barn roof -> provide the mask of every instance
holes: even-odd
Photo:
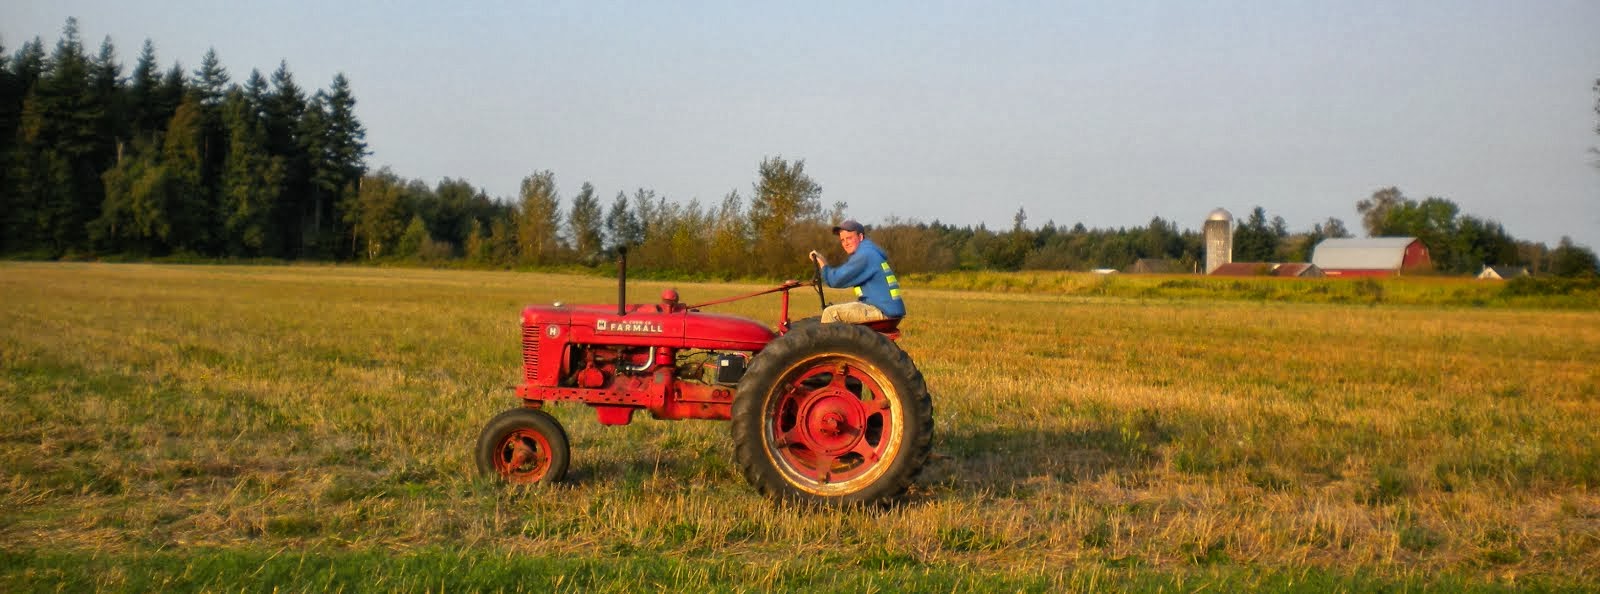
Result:
[[[1352,269],[1381,269],[1396,270],[1401,268],[1407,246],[1418,240],[1413,237],[1383,237],[1379,238],[1348,239],[1325,239],[1314,248],[1312,263],[1325,270]]]
[[[1302,263],[1235,262],[1220,265],[1209,274],[1216,276],[1264,276],[1287,277],[1322,276],[1321,271],[1314,264]]]
[[[1273,270],[1274,276],[1289,277],[1316,276],[1321,276],[1321,271],[1316,265],[1309,263],[1283,263],[1277,265]]]
[[[1477,277],[1481,279],[1509,279],[1522,276],[1529,276],[1529,272],[1526,267],[1514,266],[1485,266],[1484,270]]]

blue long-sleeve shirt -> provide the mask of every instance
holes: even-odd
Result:
[[[828,286],[836,288],[854,288],[859,300],[875,306],[887,317],[903,317],[906,313],[897,278],[891,268],[883,252],[869,239],[863,238],[854,252],[844,264],[837,266],[824,266],[821,277]]]

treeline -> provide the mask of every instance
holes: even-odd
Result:
[[[147,40],[130,75],[126,77],[109,38],[92,57],[79,39],[76,21],[70,18],[52,52],[36,37],[9,57],[0,49],[0,252],[39,257],[82,257],[99,255],[308,258],[353,258],[348,238],[352,222],[347,213],[365,170],[365,133],[354,113],[355,99],[346,77],[336,75],[329,89],[306,94],[284,63],[268,78],[254,70],[242,85],[233,83],[213,50],[205,55],[198,69],[187,73],[178,63],[162,71],[152,43]]]
[[[51,53],[36,37],[11,56],[0,51],[0,254],[38,258],[168,257],[350,260],[500,267],[598,266],[627,245],[640,272],[703,277],[792,276],[806,267],[801,255],[812,249],[839,249],[828,228],[845,215],[846,203],[822,208],[822,187],[805,173],[803,160],[762,159],[747,196],[735,189],[715,202],[677,201],[645,188],[617,192],[607,200],[590,182],[564,197],[553,172],[541,170],[524,178],[515,198],[492,197],[465,180],[447,179],[432,185],[385,170],[367,171],[365,136],[349,81],[339,74],[328,89],[306,94],[283,63],[269,78],[255,71],[236,85],[211,51],[191,73],[176,64],[162,71],[147,40],[130,75],[125,76],[109,38],[92,57],[84,49],[71,19]],[[1017,209],[1009,229],[894,219],[870,227],[870,236],[890,253],[898,271],[1126,269],[1142,258],[1166,260],[1170,271],[1196,271],[1205,257],[1202,235],[1157,216],[1143,227],[1110,229],[1029,224],[1026,210]],[[1525,265],[1539,272],[1594,273],[1594,254],[1565,239],[1557,249],[1514,239],[1498,223],[1464,214],[1445,198],[1411,199],[1389,187],[1358,203],[1368,234],[1420,236],[1442,273],[1475,273],[1485,265]],[[1234,261],[1307,262],[1317,241],[1351,235],[1334,217],[1299,234],[1258,206],[1236,228]]]

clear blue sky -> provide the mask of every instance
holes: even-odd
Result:
[[[1399,186],[1409,197],[1445,196],[1468,213],[1500,221],[1516,237],[1553,243],[1563,235],[1600,249],[1600,172],[1589,149],[1600,145],[1592,86],[1600,75],[1600,2],[1593,0],[1472,1],[1046,2],[398,2],[281,0],[276,2],[20,0],[0,6],[0,38],[9,53],[34,35],[53,45],[67,16],[76,16],[90,50],[109,35],[128,71],[148,37],[164,67],[180,61],[191,72],[207,48],[214,48],[236,82],[285,60],[303,88],[325,88],[341,70],[351,79],[372,152],[368,164],[432,183],[445,176],[465,179],[496,196],[512,197],[524,175],[553,170],[565,200],[590,181],[605,198],[644,186],[681,202],[714,203],[734,188],[747,198],[764,156],[804,159],[827,204],[848,202],[848,213],[870,224],[891,216],[1008,228],[1019,205],[1036,225],[1141,226],[1157,215],[1194,230],[1219,205],[1243,218],[1257,204],[1302,231],[1332,215],[1360,233],[1354,204],[1382,186]]]

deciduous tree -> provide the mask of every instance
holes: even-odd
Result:
[[[561,248],[559,233],[561,220],[559,198],[553,171],[544,170],[522,179],[519,203],[520,209],[517,225],[517,240],[519,259],[524,263],[538,265],[553,263]]]
[[[754,185],[749,212],[750,223],[756,244],[754,251],[765,270],[772,271],[788,269],[813,246],[824,242],[826,238],[817,233],[818,228],[826,229],[819,221],[822,187],[806,174],[804,160],[790,162],[779,156],[763,159],[758,170],[758,180]]]
[[[1392,186],[1375,191],[1369,199],[1360,200],[1357,204],[1357,211],[1362,217],[1363,225],[1367,232],[1369,237],[1379,237],[1393,234],[1385,226],[1388,221],[1390,211],[1409,201],[1397,187]]]
[[[360,247],[362,257],[373,260],[394,252],[400,235],[404,232],[407,219],[404,210],[405,182],[386,167],[363,179],[355,202],[345,214]]]
[[[1595,276],[1600,274],[1600,261],[1593,250],[1587,247],[1575,244],[1570,237],[1562,236],[1557,248],[1550,253],[1550,272],[1558,276],[1569,277]]]

